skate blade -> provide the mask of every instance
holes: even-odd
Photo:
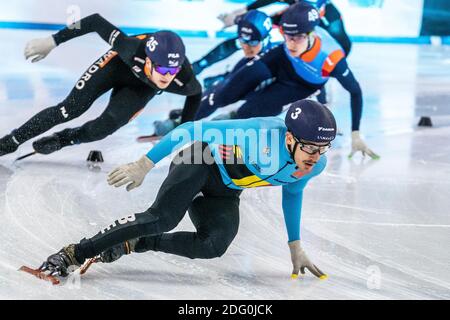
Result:
[[[137,137],[136,141],[140,143],[151,142],[155,142],[159,141],[162,137],[163,136],[155,135],[149,135],[147,136],[143,136]]]
[[[30,274],[40,279],[51,282],[54,285],[58,285],[60,282],[60,280],[53,276],[49,275],[46,274],[38,269],[33,269],[26,266],[22,266],[19,270]]]
[[[14,161],[19,161],[29,157],[38,153],[36,151],[32,151],[34,152],[29,153],[15,159]]]
[[[92,258],[88,260],[80,269],[80,275],[81,275],[85,274],[91,265],[98,262],[99,260],[99,258]]]

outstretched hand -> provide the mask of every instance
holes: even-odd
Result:
[[[231,26],[235,24],[235,18],[239,16],[246,13],[247,12],[246,8],[241,8],[243,9],[238,9],[232,12],[228,13],[224,13],[220,14],[217,18],[221,21],[223,22],[223,28],[226,28]]]
[[[300,271],[304,276],[306,268],[310,272],[317,277],[322,280],[327,278],[327,275],[321,271],[318,267],[311,262],[302,248],[300,242],[300,240],[296,240],[288,243],[290,250],[291,256],[291,260],[293,265],[293,269],[292,273],[291,278],[296,279]]]
[[[352,134],[352,150],[348,157],[351,158],[356,152],[361,151],[363,156],[367,155],[371,157],[372,159],[376,160],[380,159],[380,156],[378,155],[370,149],[368,147],[364,141],[362,139],[359,134],[359,131],[353,131]]]
[[[33,63],[40,61],[44,58],[57,46],[53,37],[50,36],[45,38],[34,39],[28,42],[25,47],[24,54],[26,59],[33,57],[31,61]]]
[[[120,187],[127,184],[126,190],[129,191],[140,186],[148,172],[154,167],[154,163],[144,154],[138,161],[123,165],[113,170],[108,176],[108,184],[116,187]]]

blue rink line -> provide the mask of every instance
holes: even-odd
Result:
[[[450,45],[450,36],[439,36],[433,37],[429,36],[409,37],[380,37],[358,36],[350,36],[351,42],[368,43],[381,43],[412,44],[432,44],[432,38],[440,38],[442,45]]]
[[[432,42],[430,36],[409,37],[382,37],[360,36],[351,36],[351,40],[354,42],[373,43],[387,43],[410,44],[431,44]],[[15,29],[38,30],[48,30],[57,31],[67,26],[63,24],[42,23],[24,22],[16,22],[0,21],[0,29]],[[176,30],[172,30],[183,37],[189,37],[208,38],[208,32],[204,30]],[[122,30],[129,34],[137,34],[149,32],[154,32],[160,29],[157,28],[130,27],[121,27]],[[234,36],[235,32],[217,31],[215,35],[218,38],[228,38]],[[444,36],[442,37],[436,37],[441,39],[441,43],[445,45],[450,45],[450,36]]]
[[[46,30],[57,31],[62,29],[67,26],[64,24],[41,23],[25,22],[16,22],[0,21],[0,29],[15,29],[38,30]],[[193,37],[208,38],[208,34],[207,31],[195,30],[179,30],[173,29],[173,31],[183,37]],[[142,27],[120,27],[123,31],[129,34],[138,34],[158,31],[161,28],[154,28],[150,27],[146,28]]]

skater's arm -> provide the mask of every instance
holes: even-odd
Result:
[[[199,107],[202,95],[200,90],[200,93],[186,97],[185,103],[182,112],[181,119],[181,123],[184,123],[189,121],[193,121],[195,117],[195,115]]]
[[[324,20],[322,17],[322,21],[325,25],[325,28],[330,35],[338,42],[343,49],[347,57],[350,52],[352,44],[351,40],[346,32],[344,25],[343,20],[340,13],[336,7],[331,3],[327,3],[325,7],[325,13]]]
[[[358,131],[362,115],[363,104],[362,91],[358,82],[354,76],[352,72],[348,66],[346,59],[342,59],[336,66],[330,75],[338,80],[341,85],[350,93],[351,106],[352,122],[352,131]]]
[[[227,72],[223,74],[225,76],[230,75],[236,72],[241,68],[243,67],[248,63],[254,59],[252,58],[243,57],[243,58],[238,61],[230,72]]]
[[[120,34],[118,36],[124,37],[123,33],[115,26],[109,22],[100,15],[96,13],[88,16],[80,20],[75,22],[71,25],[61,30],[55,34],[53,36],[57,45],[70,40],[74,38],[82,36],[89,33],[94,32],[98,33],[100,37],[104,40],[109,43],[114,39],[112,32],[115,31],[119,31]]]
[[[215,101],[222,106],[228,105],[238,101],[244,99],[247,94],[252,92],[264,81],[275,77],[276,66],[275,57],[277,55],[270,52],[261,57],[257,56],[245,64],[241,64],[230,73],[226,80],[218,86],[220,92],[215,91]]]
[[[137,47],[140,43],[139,39],[125,35],[122,31],[98,14],[93,14],[76,22],[72,25],[61,30],[52,36],[53,37],[57,45],[70,40],[74,38],[79,37],[92,32],[96,32],[101,38],[112,46],[114,50],[116,50],[122,58],[130,52],[134,54]]]
[[[172,91],[168,91],[178,94],[186,96],[186,97],[181,117],[181,123],[189,121],[193,121],[199,106],[202,94],[202,88],[200,83],[196,77],[192,69],[190,62],[186,59],[183,64],[182,71],[177,76],[175,80],[175,84],[176,82],[185,84],[181,87],[179,87]]]
[[[242,58],[242,59],[238,61],[238,63],[234,66],[232,70],[215,76],[208,77],[204,79],[204,86],[205,90],[211,89],[213,85],[217,85],[223,81],[224,81],[231,75],[242,67],[252,59],[244,58]]]
[[[377,154],[369,148],[361,137],[359,132],[360,122],[361,121],[363,104],[362,91],[359,84],[344,59],[342,59],[337,65],[335,70],[330,75],[336,78],[341,84],[351,95],[352,125],[352,150],[348,157],[350,158],[357,152],[361,151],[363,156],[368,155],[373,159],[379,159],[379,155]]]
[[[273,76],[270,70],[264,62],[255,59],[245,65],[235,72],[231,73],[227,78],[216,86],[205,92],[198,111],[195,118],[197,120],[205,118],[213,113],[217,109],[245,99],[246,95],[252,92],[264,81],[272,78]]]
[[[300,240],[300,229],[301,215],[303,195],[303,191],[307,183],[311,178],[320,174],[324,170],[327,161],[325,156],[322,156],[321,160],[317,163],[310,174],[299,181],[291,184],[284,185],[282,188],[282,205],[289,242]]]
[[[280,59],[284,54],[283,47],[277,47],[270,50],[266,53],[260,56],[259,55],[252,59],[247,59],[245,58],[240,60],[224,82],[220,84],[220,92],[215,91],[215,101],[223,106],[236,102],[244,98],[246,94],[252,92],[264,81],[276,77]]]
[[[203,57],[199,60],[193,63],[194,71],[198,74],[205,69],[216,63],[225,59],[240,49],[236,44],[237,38],[229,39],[221,43],[209,52]]]
[[[293,188],[289,185],[284,185],[282,188],[282,205],[284,216],[285,223],[289,242],[301,239],[300,238],[300,230],[301,214],[303,195],[303,190],[306,184],[306,181],[301,181],[301,184],[299,183],[296,184],[297,190],[293,190]]]
[[[183,63],[181,71],[177,74],[174,80],[172,85],[164,91],[168,92],[178,94],[178,95],[189,96],[197,95],[202,93],[202,88],[200,83],[196,77],[193,71],[191,64],[187,58]]]

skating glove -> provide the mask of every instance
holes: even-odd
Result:
[[[34,39],[28,42],[25,47],[24,53],[26,60],[31,57],[35,57],[30,61],[33,63],[41,60],[47,56],[50,52],[52,50],[57,46],[53,37],[50,36],[45,38]]]
[[[381,157],[380,156],[376,154],[370,149],[367,146],[360,136],[359,131],[352,131],[352,150],[350,154],[349,153],[349,158],[351,158],[356,152],[361,151],[363,155],[363,156],[368,155],[373,159],[378,159]]]
[[[223,28],[226,28],[231,26],[235,24],[235,18],[239,16],[246,13],[247,12],[246,8],[242,8],[229,13],[224,13],[220,14],[217,18],[222,21],[224,25]]]
[[[118,187],[128,184],[125,190],[129,191],[141,185],[144,179],[147,174],[155,165],[145,154],[138,161],[123,165],[117,168],[111,172],[108,176],[108,184]]]
[[[293,265],[293,269],[291,277],[294,279],[298,277],[299,271],[303,274],[305,274],[305,268],[309,270],[312,274],[321,279],[326,279],[327,275],[325,274],[312,263],[309,259],[304,251],[301,246],[300,240],[296,240],[288,243],[290,250],[291,256],[291,260]]]

